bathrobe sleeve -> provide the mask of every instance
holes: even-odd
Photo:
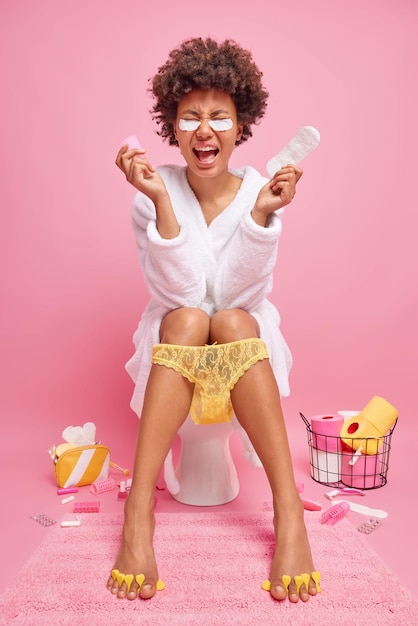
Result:
[[[178,236],[172,239],[163,239],[157,231],[155,208],[152,202],[145,196],[139,192],[135,197],[133,207],[133,226],[136,238],[140,265],[149,293],[157,303],[169,309],[173,309],[184,306],[197,307],[204,298],[206,293],[206,280],[196,246],[194,246],[187,224],[180,224],[180,232]]]
[[[243,216],[234,235],[228,243],[218,269],[214,286],[214,297],[217,310],[233,308],[240,308],[250,311],[258,307],[271,291],[273,282],[272,274],[276,262],[279,237],[282,229],[281,217],[283,213],[283,208],[272,215],[268,227],[262,227],[255,223],[249,209]]]

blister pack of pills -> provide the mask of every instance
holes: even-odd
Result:
[[[31,519],[35,520],[38,523],[46,527],[50,526],[56,523],[56,520],[55,520],[43,513],[42,513],[35,515],[31,516]]]
[[[369,534],[372,532],[382,524],[382,520],[378,518],[370,517],[368,521],[360,525],[357,529],[358,531],[363,533],[365,534]]]

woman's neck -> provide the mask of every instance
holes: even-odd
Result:
[[[187,177],[190,186],[199,203],[206,221],[208,225],[233,201],[241,185],[242,179],[234,175],[227,171],[220,176],[213,178],[204,178],[193,176],[188,170]]]
[[[215,201],[231,186],[232,186],[236,177],[232,175],[229,171],[225,171],[221,174],[215,177],[203,177],[197,176],[187,168],[187,177],[189,184],[199,201]]]

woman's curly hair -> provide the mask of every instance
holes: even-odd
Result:
[[[170,145],[178,145],[173,126],[176,118],[178,104],[186,94],[195,89],[207,89],[214,88],[229,94],[235,104],[239,123],[243,125],[243,133],[237,144],[241,143],[252,136],[251,125],[259,122],[264,115],[267,104],[268,93],[262,83],[262,73],[253,61],[251,53],[238,45],[235,41],[229,39],[219,44],[214,39],[192,38],[184,41],[178,48],[172,50],[166,63],[159,68],[157,73],[150,81],[151,85],[149,89],[156,101],[151,112],[160,128],[157,132],[164,140],[168,139]]]

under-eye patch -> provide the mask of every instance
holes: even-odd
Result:
[[[233,125],[233,120],[229,118],[224,119],[218,119],[208,120],[208,123],[211,129],[217,132],[222,131],[226,131],[232,129]],[[179,129],[183,131],[188,131],[192,132],[198,129],[201,123],[201,120],[189,119],[183,119],[183,118],[179,120]]]

